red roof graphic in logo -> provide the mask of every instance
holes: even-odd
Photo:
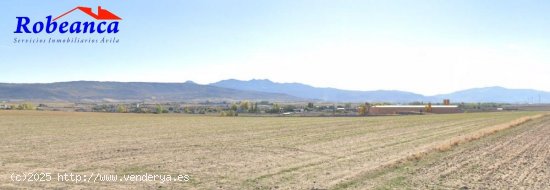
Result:
[[[79,10],[83,12],[97,20],[122,20],[121,18],[116,15],[105,9],[102,9],[101,6],[98,6],[98,12],[96,15],[92,10],[92,8],[86,7],[81,7],[79,6],[53,19],[53,21],[55,21],[60,18],[65,16],[70,13],[78,9]]]

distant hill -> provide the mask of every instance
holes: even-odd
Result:
[[[428,102],[440,102],[444,99],[451,99],[451,103],[462,102],[490,102],[513,103],[539,103],[539,96],[542,103],[550,103],[550,92],[525,89],[508,89],[500,87],[475,88],[452,93],[433,96],[425,96],[409,92],[385,90],[373,91],[361,91],[343,90],[332,88],[320,88],[298,83],[278,83],[267,80],[257,80],[243,81],[230,79],[221,81],[207,85],[202,85],[191,82],[179,83],[114,82],[81,81],[69,82],[24,84],[0,83],[0,101],[58,101],[91,102],[144,101],[167,102],[198,101],[222,101],[245,100],[257,101],[261,100],[274,101],[313,101],[346,102],[380,102],[405,103],[417,101]]]
[[[215,86],[243,90],[276,93],[285,93],[294,96],[309,99],[313,99],[326,101],[347,102],[384,102],[403,103],[416,101],[431,102],[440,102],[444,99],[451,99],[451,102],[488,102],[511,103],[539,103],[539,94],[541,103],[550,103],[550,92],[525,89],[508,89],[500,87],[475,88],[452,93],[433,96],[425,96],[413,93],[401,91],[389,91],[385,90],[373,91],[359,91],[343,90],[332,88],[318,88],[303,84],[297,83],[278,83],[267,80],[255,80],[245,81],[231,79],[209,84]]]
[[[434,96],[439,99],[448,98],[456,102],[490,102],[513,103],[539,103],[539,96],[542,103],[550,103],[550,92],[539,91],[535,90],[527,89],[509,89],[501,87],[487,87],[485,88],[475,88],[456,92],[448,94],[445,94]]]
[[[401,91],[384,90],[372,91],[359,91],[343,90],[332,88],[318,88],[303,84],[297,83],[278,83],[267,80],[256,80],[244,81],[231,79],[229,80],[225,80],[210,84],[210,85],[220,87],[243,90],[276,93],[283,93],[294,96],[307,99],[312,99],[325,101],[344,102],[402,102],[425,101],[429,101],[433,98],[422,96],[424,95]]]
[[[295,101],[303,99],[284,94],[270,93],[254,91],[248,91],[232,89],[206,85],[202,85],[191,82],[179,83],[154,83],[132,82],[107,82],[85,81],[77,81],[75,82],[41,83],[33,84],[22,84],[0,83],[0,100],[7,100],[11,101],[18,100],[38,100],[61,101],[145,101],[189,101],[212,100],[257,100],[280,101]]]

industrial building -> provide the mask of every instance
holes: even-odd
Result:
[[[431,103],[427,105],[381,105],[369,106],[368,111],[368,115],[380,115],[411,114],[422,114],[426,113],[443,114],[456,113],[460,113],[463,111],[456,105],[450,105],[450,100],[446,99],[443,101],[443,105],[431,105]]]

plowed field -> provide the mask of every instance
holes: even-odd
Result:
[[[476,113],[462,114],[383,117],[317,117],[313,118],[295,117],[233,117],[195,116],[170,114],[160,115],[134,114],[78,113],[24,111],[0,111],[0,189],[22,188],[51,189],[119,189],[123,188],[142,189],[316,189],[369,189],[377,187],[391,187],[403,184],[407,187],[485,187],[494,188],[513,186],[540,188],[548,185],[548,155],[549,139],[548,119],[510,129],[518,132],[502,138],[481,138],[479,148],[461,149],[470,146],[469,139],[484,134],[492,134],[495,130],[522,123],[542,113],[534,112]],[[190,175],[190,181],[170,182],[151,181],[139,182],[122,180],[122,176],[145,174],[172,175]],[[57,175],[65,173],[84,175],[107,174],[119,176],[119,180],[113,182],[97,181],[91,182],[59,181]],[[33,173],[47,172],[54,175],[50,181],[14,181],[13,174]],[[401,176],[400,167],[418,158],[422,162],[432,160],[437,161],[407,172],[416,172],[415,176]],[[439,150],[447,150],[445,145],[453,143],[467,141],[447,151],[445,159],[429,159],[431,155]],[[375,174],[396,167],[395,172]],[[488,137],[497,136],[511,130],[504,130]]]
[[[448,152],[436,153],[426,157],[420,161],[406,164],[397,168],[384,171],[378,176],[374,176],[369,180],[385,181],[385,183],[378,184],[380,188],[392,188],[437,189],[550,189],[550,117],[543,118],[531,121],[524,124],[458,147]]]

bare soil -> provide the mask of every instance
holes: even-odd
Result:
[[[33,111],[0,111],[0,189],[34,188],[39,189],[119,189],[123,188],[142,189],[337,189],[370,189],[393,181],[394,172],[387,178],[376,178],[366,181],[365,175],[402,162],[419,152],[425,152],[449,141],[497,126],[505,126],[519,119],[541,114],[533,112],[486,113],[388,117],[352,117],[332,118],[238,117],[234,118],[202,116],[86,113],[41,112]],[[9,175],[15,172],[40,172],[88,174],[92,173],[115,174],[186,174],[191,176],[191,181],[174,183],[146,182],[87,183],[55,182],[12,182]],[[495,150],[495,155],[500,151],[512,152],[520,157],[490,157],[500,162],[492,162],[491,168],[500,169],[517,160],[534,160],[524,165],[510,165],[510,171],[521,172],[523,182],[539,188],[549,183],[536,181],[547,178],[548,152],[544,152],[542,146],[532,142],[520,140],[520,145],[511,144]],[[449,173],[442,183],[431,182],[431,175],[423,179],[421,174],[431,174],[431,169],[419,170],[418,183],[407,183],[405,187],[423,187],[426,183],[431,187],[462,186],[475,187],[473,182],[464,184],[457,180],[473,174],[459,169],[469,161],[456,160],[457,165],[446,167],[433,166],[433,171]],[[532,132],[527,134],[548,145],[548,129],[543,134]],[[491,175],[506,179],[513,174],[495,172],[491,173],[476,172],[483,175],[482,181]],[[537,168],[526,173],[514,167]],[[525,152],[533,153],[532,158],[526,157]],[[484,155],[477,152],[467,154]]]
[[[376,176],[371,176],[370,180],[384,181],[378,185],[378,189],[400,189],[404,188],[421,189],[544,189],[550,189],[550,117],[546,116],[506,130],[476,141],[469,143],[446,152],[435,153],[420,160],[381,172]]]
[[[434,163],[417,171],[413,179],[415,186],[422,187],[445,187],[469,189],[550,189],[550,117],[547,117],[542,120],[534,121],[526,125],[518,127],[508,135],[493,139],[490,141],[485,141],[469,148],[458,150],[440,159],[441,162]]]

